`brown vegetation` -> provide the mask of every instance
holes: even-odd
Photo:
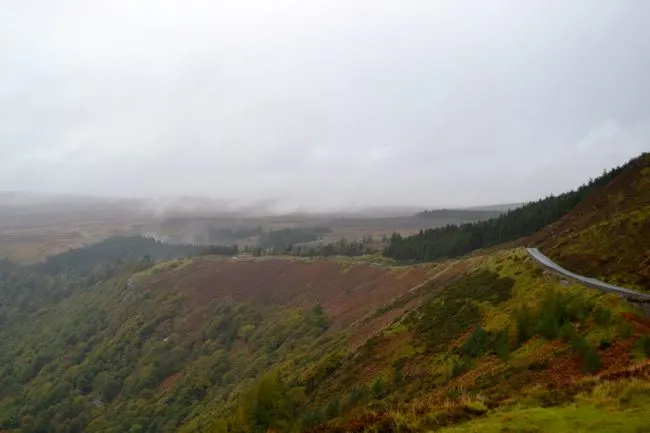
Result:
[[[614,283],[631,285],[650,292],[650,199],[650,154],[645,154],[639,158],[628,168],[615,177],[607,186],[596,191],[571,212],[556,223],[549,226],[524,241],[528,245],[538,245],[543,252],[566,268],[581,274],[603,278]]]
[[[427,266],[415,267],[387,268],[361,264],[342,265],[332,261],[324,260],[304,261],[272,258],[246,262],[205,260],[198,260],[175,273],[159,277],[151,281],[147,287],[152,290],[165,287],[174,287],[183,291],[198,305],[204,305],[215,299],[228,297],[239,300],[270,303],[281,306],[310,308],[319,303],[332,319],[334,330],[346,327],[388,301],[406,292],[426,279],[429,271]]]

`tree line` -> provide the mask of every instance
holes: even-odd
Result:
[[[42,263],[32,266],[35,271],[47,274],[55,274],[71,271],[83,276],[100,267],[113,267],[121,263],[135,261],[151,262],[205,255],[234,255],[238,253],[237,245],[204,245],[172,244],[159,241],[152,238],[137,236],[115,236],[85,247],[74,249],[48,258]]]
[[[634,159],[623,166],[604,172],[600,177],[591,180],[577,189],[557,196],[552,195],[511,210],[497,217],[483,221],[421,230],[418,234],[404,237],[396,233],[392,235],[388,244],[384,251],[384,255],[397,260],[419,262],[459,256],[466,254],[474,250],[491,246],[529,236],[565,215],[595,190],[607,184],[623,170],[632,164]]]
[[[323,235],[331,233],[331,229],[324,227],[294,227],[274,230],[272,229],[260,236],[258,240],[258,246],[265,249],[270,248],[277,250],[285,250],[292,245],[302,243],[313,242],[321,239]]]

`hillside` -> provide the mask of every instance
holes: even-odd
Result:
[[[41,265],[19,266],[0,260],[0,431],[27,433],[89,432],[118,433],[192,432],[269,433],[484,431],[643,431],[650,404],[650,319],[615,295],[606,295],[566,282],[538,267],[520,247],[477,251],[472,256],[414,265],[401,265],[380,256],[312,258],[274,256],[233,258],[231,254],[205,256],[201,249],[134,238],[118,238],[51,258]],[[524,242],[537,243],[554,258],[575,271],[595,275],[586,259],[580,269],[567,264],[574,241],[589,249],[591,260],[601,260],[610,249],[642,251],[636,224],[647,213],[647,158],[646,154],[591,188],[563,217]],[[635,258],[637,265],[611,261],[611,277],[633,281],[645,261]],[[603,244],[590,242],[597,233]],[[619,230],[612,239],[610,225]]]
[[[571,212],[555,223],[542,230],[527,241],[531,244],[539,245],[540,249],[563,266],[576,272],[600,278],[611,282],[630,286],[650,292],[650,154],[645,154],[630,163],[622,172],[603,187],[594,191]]]
[[[641,336],[650,330],[650,321],[631,312],[620,299],[573,286],[568,287],[533,264],[521,250],[507,250],[497,254],[422,266],[386,267],[350,260],[307,260],[268,258],[239,262],[216,257],[174,260],[153,265],[141,262],[115,268],[111,277],[96,284],[82,278],[71,281],[75,287],[62,299],[53,298],[37,310],[27,309],[23,320],[4,320],[0,329],[0,427],[10,431],[158,432],[264,431],[273,425],[277,431],[362,431],[368,427],[383,431],[422,432],[476,418],[498,416],[504,408],[559,406],[579,401],[587,412],[593,411],[603,383],[601,378],[646,374],[643,350],[650,351]],[[625,379],[620,388],[607,389],[613,402],[631,385],[647,393],[646,385]],[[642,398],[626,404],[618,411],[646,404]],[[629,422],[615,413],[609,417],[619,423]],[[11,268],[2,278],[11,281]],[[3,312],[12,300],[3,299]]]
[[[103,279],[98,282],[96,269],[86,274],[85,259],[74,273],[34,274],[35,269],[9,267],[2,273],[0,321],[0,359],[3,369],[0,378],[0,428],[28,432],[49,431],[130,431],[139,424],[146,431],[173,431],[208,409],[221,413],[237,402],[237,395],[268,369],[290,361],[311,365],[328,355],[346,351],[350,344],[384,325],[383,317],[369,318],[355,332],[340,333],[390,300],[423,282],[437,267],[387,268],[349,261],[304,261],[272,258],[238,262],[214,257],[173,260],[154,265],[146,261],[122,264],[110,269],[103,267]]]
[[[400,261],[419,262],[462,256],[477,249],[486,248],[518,240],[531,235],[564,217],[588,197],[608,184],[621,173],[631,170],[644,155],[630,161],[624,165],[605,172],[596,179],[592,179],[576,189],[556,196],[550,196],[507,211],[499,216],[485,221],[461,224],[453,224],[442,227],[423,230],[417,234],[405,237],[396,232],[392,237],[389,244],[385,249],[384,255]]]

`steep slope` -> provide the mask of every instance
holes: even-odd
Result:
[[[341,414],[313,432],[361,432],[365,431],[422,432],[459,424],[477,418],[493,424],[505,417],[515,425],[532,416],[525,411],[534,407],[539,420],[556,417],[567,407],[578,405],[589,416],[594,413],[622,431],[641,424],[643,418],[628,418],[626,410],[650,407],[650,384],[644,378],[639,382],[609,382],[613,378],[629,377],[648,378],[650,368],[639,350],[650,327],[650,320],[634,313],[616,296],[603,296],[592,290],[564,283],[537,267],[522,250],[511,250],[483,257],[468,272],[426,297],[425,302],[380,332],[357,351],[341,361],[334,373],[323,382],[316,393],[316,416]],[[639,393],[639,398],[629,404],[616,405],[619,395],[629,385],[631,394]],[[569,431],[582,425],[569,415],[563,421],[562,431]],[[596,409],[599,393],[611,393],[607,408]],[[559,409],[541,409],[550,405]]]
[[[542,230],[530,238],[526,242],[540,247],[543,252],[564,267],[578,273],[596,277],[617,284],[626,285],[650,292],[650,154],[645,154],[629,163],[627,167],[603,187],[595,190],[572,211],[560,220]]]
[[[387,301],[421,283],[436,266],[432,265],[415,267],[383,267],[350,260],[312,260],[269,257],[252,261],[199,259],[171,275],[165,274],[146,282],[143,286],[146,290],[171,287],[180,288],[197,305],[203,305],[218,299],[229,298],[238,301],[263,303],[282,307],[308,309],[318,304],[324,308],[333,321],[334,328],[347,327]]]
[[[50,266],[21,267],[0,262],[0,430],[25,433],[56,432],[224,432],[235,433],[298,432],[425,432],[447,428],[462,431],[532,430],[539,431],[575,431],[587,427],[594,431],[639,431],[650,408],[650,319],[614,295],[606,295],[562,280],[535,264],[520,247],[477,252],[470,257],[420,265],[392,266],[361,258],[304,259],[281,257],[234,259],[215,256],[184,258],[156,263],[136,259],[153,249],[164,257],[184,256],[193,252],[154,243],[123,252],[130,261],[120,260],[110,242],[51,259]],[[648,154],[633,161],[554,224],[522,242],[541,245],[543,251],[573,271],[590,274],[642,285],[647,261],[646,237],[633,231],[647,226]],[[630,260],[612,260],[610,250]]]
[[[147,260],[102,270],[100,282],[95,269],[84,277],[67,270],[61,274],[37,274],[38,267],[22,268],[8,266],[1,272],[0,351],[0,429],[24,432],[73,432],[178,431],[204,431],[218,419],[232,415],[239,396],[251,386],[256,378],[275,368],[299,374],[324,359],[346,353],[350,344],[359,344],[385,324],[383,315],[371,315],[381,306],[440,274],[440,265],[398,268],[384,267],[347,260],[333,261],[265,258],[244,262],[213,257],[173,260],[152,265]],[[81,270],[88,270],[82,253],[80,257]],[[300,394],[301,386],[292,387]],[[108,248],[108,258],[115,250]]]
[[[562,283],[533,264],[522,249],[423,266],[385,267],[349,260],[302,260],[274,258],[240,262],[218,258],[183,259],[156,264],[139,263],[117,267],[106,281],[77,280],[63,299],[54,298],[36,310],[29,309],[0,326],[0,429],[19,432],[181,432],[350,431],[422,432],[519,407],[571,404],[580,393],[588,393],[602,382],[597,377],[638,376],[647,371],[636,359],[645,355],[642,335],[650,330],[649,321],[632,313],[620,299]],[[643,398],[625,406],[646,408]]]

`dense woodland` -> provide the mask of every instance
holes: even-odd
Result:
[[[151,238],[136,236],[129,237],[113,237],[87,247],[74,249],[58,255],[50,257],[43,263],[36,266],[39,271],[47,273],[57,273],[72,269],[79,273],[84,274],[99,266],[112,266],[118,263],[143,259],[151,261],[166,260],[197,255],[205,248],[191,245],[181,245],[164,243]]]
[[[153,292],[144,291],[138,281],[183,265],[184,257],[233,251],[231,247],[203,248],[162,244],[149,239],[133,237],[113,239],[54,257],[44,264],[20,267],[5,260],[0,261],[0,429],[28,433],[79,432],[149,432],[174,431],[209,406],[211,410],[222,411],[233,405],[246,403],[234,391],[256,390],[254,381],[271,367],[289,358],[302,363],[322,357],[324,352],[340,344],[336,333],[320,339],[329,326],[329,319],[317,304],[311,311],[283,310],[270,306],[222,299],[202,307],[208,320],[196,329],[184,319],[195,311],[186,301],[185,296],[172,288]],[[278,378],[272,375],[265,376],[272,386],[281,386],[284,404],[294,404]],[[166,386],[162,382],[180,372],[184,375]],[[156,265],[154,258],[180,258]],[[241,352],[237,344],[245,344],[251,353]],[[244,408],[242,416],[249,416],[255,408]],[[171,391],[162,397],[161,388]],[[282,403],[274,398],[273,405]]]
[[[110,268],[125,262],[142,260],[150,262],[203,255],[230,255],[239,253],[236,245],[230,246],[213,245],[205,246],[173,244],[165,243],[151,238],[138,236],[124,237],[119,236],[110,238],[90,246],[71,250],[49,258],[44,262],[30,267],[38,271],[49,274],[54,274],[71,271],[83,275],[100,268]]]
[[[342,256],[352,257],[373,254],[381,250],[378,246],[378,241],[371,236],[365,236],[360,240],[349,240],[342,238],[335,242],[321,243],[314,245],[304,245],[290,246],[285,253],[292,255],[306,257],[319,257]]]
[[[629,164],[614,169],[572,191],[556,196],[550,196],[509,211],[496,218],[478,222],[434,228],[421,231],[416,235],[404,237],[396,233],[392,237],[384,252],[385,256],[398,260],[420,262],[460,256],[480,248],[484,248],[521,238],[532,234],[565,215],[593,191],[598,188],[607,184]]]

